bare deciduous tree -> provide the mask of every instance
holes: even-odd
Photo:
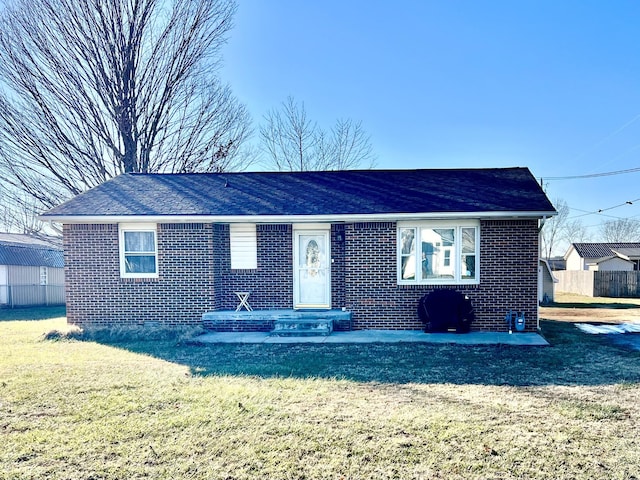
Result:
[[[182,172],[221,171],[233,168],[240,146],[249,133],[250,121],[246,110],[220,81],[217,74],[221,59],[220,51],[232,26],[235,5],[232,0],[14,0],[4,7],[0,20],[0,180],[36,199],[40,207],[49,207],[123,172]]]
[[[48,233],[52,233],[45,223],[37,219],[39,213],[38,209],[39,207],[34,199],[23,193],[19,194],[9,193],[5,186],[0,186],[0,198],[12,198],[16,201],[10,202],[0,202],[0,231],[28,234],[33,234]]]
[[[640,242],[640,223],[638,220],[630,219],[619,219],[606,222],[601,226],[600,233],[601,238],[606,242]]]
[[[366,168],[372,167],[375,159],[369,137],[364,130],[360,122],[339,119],[330,131],[325,131],[307,117],[304,103],[299,104],[289,96],[279,109],[272,110],[264,117],[264,124],[260,127],[261,147],[267,158],[264,163],[269,168],[274,168],[281,171],[298,171],[352,169],[362,166]]]
[[[268,156],[272,166],[281,171],[291,171],[314,170],[317,163],[316,154],[318,142],[317,126],[307,118],[306,111],[302,103],[299,107],[291,96],[282,105],[282,110],[271,110],[265,117],[265,124],[260,127],[260,135],[263,149]]]
[[[541,244],[543,258],[548,259],[553,255],[555,249],[557,249],[557,243],[561,240],[563,228],[567,221],[570,211],[568,204],[563,199],[556,199],[553,203],[557,211],[557,215],[546,220],[541,231]]]
[[[571,220],[568,219],[563,229],[563,233],[562,237],[568,244],[575,243],[579,243],[590,242],[592,238],[590,233],[581,221],[577,219]]]
[[[567,248],[569,244],[576,242],[586,242],[590,240],[589,233],[580,220],[570,218],[570,208],[566,201],[557,197],[553,202],[558,214],[556,216],[546,220],[541,231],[542,257],[549,260],[554,254],[559,254],[559,249]]]

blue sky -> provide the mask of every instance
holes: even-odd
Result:
[[[327,129],[340,117],[360,121],[371,137],[379,168],[438,168],[527,166],[537,178],[561,177],[640,168],[640,1],[510,0],[372,1],[240,0],[234,28],[224,52],[223,79],[230,83],[237,97],[249,107],[256,130],[264,115],[290,96],[303,103],[310,117]],[[640,218],[640,172],[575,180],[545,180],[549,197],[566,199],[574,216],[623,204],[604,213],[579,217],[595,234],[600,223],[613,218]]]

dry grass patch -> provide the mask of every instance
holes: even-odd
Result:
[[[640,320],[640,298],[624,298],[590,297],[574,294],[560,292],[555,294],[555,301],[551,304],[540,308],[540,314],[542,318],[571,322],[604,323],[620,323]]]
[[[556,304],[560,306],[571,307],[598,308],[611,308],[615,309],[636,308],[640,308],[640,298],[625,298],[603,297],[594,297],[564,292],[556,292],[553,304]]]
[[[72,340],[42,341],[43,333],[64,327],[64,319],[35,322],[0,322],[0,469],[0,478],[20,479],[255,478],[325,478],[544,479],[640,478],[640,384],[640,354],[620,349],[578,332],[572,325],[545,321],[545,331],[553,346],[548,348],[469,347],[446,345],[177,345],[174,340],[97,342]]]

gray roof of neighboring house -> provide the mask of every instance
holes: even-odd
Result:
[[[48,248],[22,245],[10,245],[0,242],[0,265],[42,266],[64,268],[64,259],[62,251]]]
[[[625,262],[629,262],[629,260],[621,257],[617,255],[611,255],[609,256],[603,257],[595,259],[592,260],[587,262],[587,265],[598,265],[605,262],[616,259],[616,260]]]
[[[626,242],[628,243],[573,243],[572,245],[580,257],[597,259],[616,255],[614,251],[620,251],[626,249],[640,249],[640,243]]]
[[[0,233],[0,265],[41,266],[60,268],[64,268],[64,260],[62,248],[56,247],[57,238],[50,239],[47,237],[35,237],[27,235]]]
[[[562,257],[554,257],[547,259],[550,266],[552,270],[565,270],[566,268],[566,260]]]
[[[554,283],[559,283],[559,280],[555,276],[553,273],[553,270],[550,264],[549,260],[540,258],[539,261],[540,264],[544,265],[544,267],[548,273],[549,276],[553,282]]]
[[[446,213],[463,213],[490,212],[553,215],[555,210],[528,168],[488,168],[484,169],[394,170],[329,171],[321,172],[264,172],[185,174],[124,174],[102,184],[43,214],[43,218],[57,220],[82,217],[197,216],[291,216],[409,214],[421,212]]]
[[[629,248],[612,248],[613,253],[622,258],[628,260],[635,260],[640,258],[640,247],[633,247]]]

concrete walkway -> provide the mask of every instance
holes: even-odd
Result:
[[[203,343],[278,344],[315,343],[333,344],[338,343],[428,343],[474,345],[507,345],[530,346],[548,346],[549,344],[543,337],[536,333],[480,332],[471,332],[466,334],[444,333],[425,333],[421,331],[393,330],[359,330],[347,332],[335,332],[327,336],[272,336],[268,333],[254,332],[216,332],[206,333],[194,339]]]

